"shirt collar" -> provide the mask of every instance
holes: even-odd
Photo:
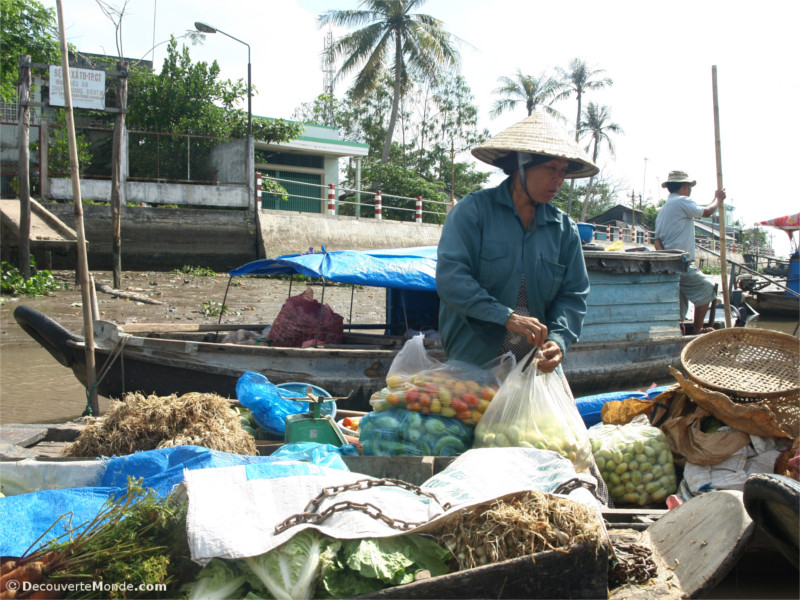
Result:
[[[561,210],[550,202],[545,204],[537,203],[535,211],[536,223],[545,223],[560,222],[560,216]],[[509,176],[500,186],[502,192],[500,198],[503,204],[507,205],[513,209],[515,209],[513,201],[510,192],[510,188],[512,176]]]

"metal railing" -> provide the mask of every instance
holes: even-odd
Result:
[[[425,199],[419,196],[415,198],[385,193],[381,191],[368,191],[342,187],[337,190],[334,184],[317,184],[285,178],[274,177],[258,174],[256,188],[261,194],[280,197],[284,193],[277,191],[262,189],[260,181],[271,181],[280,185],[287,184],[319,189],[319,196],[312,196],[295,193],[288,194],[293,199],[314,201],[319,203],[321,214],[351,216],[362,218],[386,219],[400,221],[442,224],[450,206],[451,202]]]
[[[635,229],[630,226],[614,226],[607,224],[605,225],[596,225],[595,229],[593,233],[592,240],[605,241],[616,241],[620,240],[626,243],[641,244],[652,244],[653,234],[650,230]]]

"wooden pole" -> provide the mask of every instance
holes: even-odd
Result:
[[[725,209],[724,203],[720,203],[718,211],[719,217],[719,226],[721,269],[721,277],[723,292],[723,299],[726,328],[731,328],[730,303],[730,292],[727,280],[726,237]],[[721,148],[718,93],[717,82],[717,68],[715,64],[712,67],[712,79],[713,101],[715,136],[716,165],[717,175],[717,190],[723,190],[723,184],[721,154]]]
[[[26,281],[31,278],[30,257],[30,236],[31,214],[30,189],[30,175],[29,170],[30,162],[29,139],[30,117],[30,92],[31,82],[30,55],[23,55],[19,58],[18,105],[18,163],[17,167],[19,190],[20,212],[19,241],[19,265],[21,274]]]
[[[87,389],[90,393],[89,401],[94,415],[99,416],[99,405],[95,386],[96,376],[93,332],[91,279],[89,274],[83,218],[79,166],[72,106],[70,74],[62,5],[62,0],[56,0],[57,7],[65,105],[65,117],[68,133],[70,168],[74,207],[75,227],[77,238],[78,272],[81,290],[85,343]]]
[[[124,204],[126,194],[125,183],[126,179],[124,169],[123,158],[125,139],[125,110],[127,106],[127,76],[118,76],[118,107],[122,110],[116,115],[113,138],[112,161],[112,185],[111,204],[112,226],[112,267],[113,285],[115,289],[121,288],[121,208]],[[127,72],[128,65],[127,61],[118,61],[117,66],[118,71]]]

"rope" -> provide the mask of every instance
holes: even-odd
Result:
[[[106,360],[95,382],[86,389],[87,401],[87,405],[81,416],[95,416],[91,402],[91,398],[94,394],[98,386],[108,373],[110,369],[117,357],[122,355],[122,351],[130,336],[125,335],[119,339]],[[122,393],[124,397],[125,390],[124,361],[124,355],[122,360],[120,360]]]

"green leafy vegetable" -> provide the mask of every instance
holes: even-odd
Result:
[[[182,589],[188,600],[223,600],[242,596],[236,593],[246,581],[247,577],[238,570],[235,565],[230,564],[220,559],[212,559],[198,574],[197,580]]]
[[[373,538],[343,541],[342,547],[333,563],[323,571],[322,578],[325,590],[331,597],[348,597],[412,582],[419,571],[428,570],[433,577],[450,572],[447,563],[450,557],[450,552],[431,539],[419,534],[406,534],[400,536],[385,538]]]
[[[284,544],[262,555],[243,559],[244,564],[251,574],[249,581],[255,589],[267,591],[277,600],[309,599],[314,596],[323,563],[332,562],[341,542],[321,535],[311,528],[303,530]]]

